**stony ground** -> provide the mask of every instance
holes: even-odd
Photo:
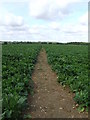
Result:
[[[36,64],[35,69],[33,73],[32,78],[35,84],[34,91],[35,92],[32,98],[29,94],[28,99],[29,107],[27,111],[26,110],[26,114],[30,114],[32,117],[33,118],[84,118],[88,117],[88,114],[84,112],[80,114],[76,108],[76,106],[74,100],[73,101],[74,94],[70,92],[69,88],[65,88],[58,83],[57,80],[57,75],[52,70],[50,66],[47,61],[47,58],[46,53],[44,49],[42,49],[38,57],[37,63]]]

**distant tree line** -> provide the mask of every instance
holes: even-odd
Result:
[[[16,42],[18,41],[10,42],[5,42],[7,41],[1,43],[5,45],[8,44],[23,44],[21,43],[26,44],[56,44],[69,45],[67,44],[74,45],[90,45],[90,43],[82,42],[73,42],[65,43],[53,42]]]
[[[65,43],[68,44],[79,45],[88,45],[90,43],[82,42],[68,42],[70,43]]]

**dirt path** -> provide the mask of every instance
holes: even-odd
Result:
[[[55,73],[51,70],[50,66],[48,65],[47,58],[45,50],[42,50],[39,55],[38,58],[37,65],[36,63],[35,69],[33,73],[32,78],[35,84],[35,93],[33,97],[29,96],[28,98],[29,106],[30,104],[28,111],[27,109],[27,114],[31,114],[32,118],[85,118],[89,116],[85,113],[78,113],[77,109],[73,107],[75,106],[73,98],[74,95],[71,93],[70,92],[67,88],[65,89],[61,86],[60,85],[57,81],[57,77]]]

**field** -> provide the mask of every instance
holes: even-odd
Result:
[[[31,75],[35,64],[37,59],[36,60],[39,50],[40,50],[40,46],[38,45],[22,45],[17,44],[19,45],[3,45],[3,53],[2,51],[3,56],[2,60],[3,60],[2,72],[3,78],[2,84],[3,100],[3,119],[11,119],[13,120],[18,118],[18,120],[21,113],[22,108],[24,108],[25,107],[28,93],[29,91],[32,95],[33,83],[31,79]],[[30,85],[29,83],[30,81]]]
[[[69,85],[71,90],[73,90],[71,91],[76,93],[75,98],[74,98],[76,102],[80,105],[80,109],[83,110],[84,110],[84,107],[88,108],[88,46],[76,45],[77,46],[71,45],[63,45],[59,46],[61,45],[55,46],[50,45],[45,47],[46,49],[46,50],[48,57],[48,62],[52,67],[53,70],[57,73],[58,77],[58,82],[62,84],[63,85]]]
[[[29,94],[32,95],[34,94],[33,90],[34,86],[32,78],[32,74],[34,69],[37,62],[37,58],[39,54],[41,49],[45,50],[47,55],[48,63],[51,67],[53,71],[57,74],[57,80],[60,84],[60,86],[69,86],[71,91],[75,94],[74,98],[73,98],[77,105],[79,105],[78,110],[82,112],[84,111],[88,111],[88,105],[90,105],[90,103],[88,100],[88,46],[86,45],[64,45],[44,44],[25,44],[19,43],[21,44],[11,44],[3,45],[2,58],[2,83],[3,103],[3,109],[2,120],[8,119],[13,120],[19,120],[21,117],[22,110],[24,110],[27,106],[27,99]],[[44,65],[41,70],[43,69],[44,71]],[[52,83],[51,81],[51,85],[52,87]],[[39,68],[38,71],[40,71]],[[43,63],[43,58],[42,61]]]

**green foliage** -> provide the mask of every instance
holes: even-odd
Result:
[[[22,110],[26,107],[27,103],[27,97],[28,93],[33,93],[33,81],[31,79],[32,72],[34,68],[34,66],[37,60],[37,56],[40,50],[40,45],[34,44],[6,44],[8,45],[3,45],[2,54],[2,73],[3,79],[2,83],[3,101],[3,108],[2,112],[3,112],[2,116],[2,120],[8,120],[6,119],[13,120],[17,120],[21,119],[21,114]]]
[[[30,114],[26,114],[28,115],[24,115],[24,119],[31,119],[32,118]]]
[[[46,50],[48,59],[48,63],[51,64],[53,70],[57,73],[58,77],[58,82],[62,84],[63,85],[69,85],[72,91],[76,93],[74,100],[81,106],[80,109],[83,110],[84,110],[84,107],[88,107],[89,104],[90,106],[90,101],[88,99],[88,81],[89,83],[88,78],[88,46],[84,45],[44,45],[44,46]]]

